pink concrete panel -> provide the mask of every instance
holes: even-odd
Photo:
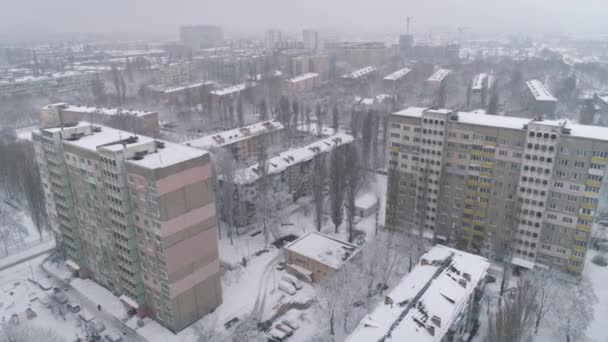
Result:
[[[170,297],[174,298],[178,296],[187,290],[202,282],[210,277],[219,271],[219,259],[216,259],[211,263],[196,270],[192,273],[186,277],[170,285]]]
[[[207,205],[193,210],[189,212],[174,218],[168,221],[161,222],[161,236],[166,237],[175,233],[183,229],[191,226],[195,224],[206,220],[211,217],[215,216],[215,203],[213,202]]]
[[[166,193],[171,192],[186,186],[206,179],[212,176],[211,163],[207,163],[206,165],[192,168],[176,173],[164,178],[157,180],[156,184],[157,188],[157,196],[160,196]]]
[[[166,249],[165,250],[166,264],[167,272],[170,273],[177,271],[183,267],[211,253],[217,254],[217,231],[215,227],[182,241]]]

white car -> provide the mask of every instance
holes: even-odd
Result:
[[[297,330],[299,329],[299,325],[296,321],[290,320],[282,320],[281,323],[282,324],[287,326],[293,329],[293,330]]]
[[[303,287],[303,285],[301,281],[296,278],[296,277],[290,274],[283,274],[281,280],[282,280],[292,284],[296,290],[301,290]]]
[[[280,341],[282,341],[286,339],[288,335],[284,331],[274,328],[272,329],[271,329],[269,333],[272,339]]]
[[[290,283],[283,280],[282,279],[279,283],[279,290],[281,290],[283,292],[292,296],[295,295],[296,291],[296,288]]]

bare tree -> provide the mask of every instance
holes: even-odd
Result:
[[[344,163],[345,160],[344,155],[344,148],[336,148],[331,155],[331,160],[329,182],[329,191],[331,214],[332,221],[335,227],[335,233],[338,233],[339,227],[342,223],[344,219],[345,180],[344,175],[345,174]]]
[[[361,179],[359,167],[359,161],[358,152],[354,144],[350,144],[345,147],[346,150],[345,167],[346,192],[347,208],[348,236],[348,241],[352,243],[354,236],[354,219],[356,212],[355,201]]]
[[[257,189],[258,195],[260,200],[256,207],[260,206],[260,210],[257,211],[261,215],[263,230],[265,238],[265,243],[268,244],[269,240],[268,224],[269,208],[269,192],[271,184],[270,183],[271,180],[268,174],[268,145],[265,135],[258,136],[257,145],[257,172],[258,176]]]
[[[526,277],[535,288],[537,294],[535,299],[536,301],[536,310],[534,324],[534,333],[537,334],[540,325],[543,319],[551,312],[559,298],[559,294],[560,286],[562,286],[562,280],[555,277],[557,272],[539,269],[526,275]]]
[[[49,329],[40,328],[32,325],[13,325],[9,323],[2,323],[0,331],[0,341],[7,342],[29,342],[34,341],[57,342],[64,342],[65,340],[57,335],[55,332]]]
[[[550,325],[553,330],[555,338],[569,342],[588,340],[586,333],[589,324],[593,321],[594,315],[594,304],[598,301],[591,284],[587,278],[583,277],[578,283],[570,282],[562,282],[559,291],[555,306],[548,316],[551,321]]]
[[[216,154],[217,156],[215,165],[217,170],[217,177],[219,181],[218,187],[221,198],[220,201],[220,216],[226,225],[226,233],[230,240],[231,244],[233,244],[233,237],[235,225],[234,222],[234,194],[235,188],[234,184],[235,178],[235,164],[234,159],[230,151],[223,150]]]
[[[524,279],[519,281],[518,286],[512,293],[512,298],[507,298],[499,305],[496,313],[490,317],[488,324],[488,334],[486,339],[489,341],[504,342],[530,342],[534,323],[536,308],[536,290],[529,280]]]
[[[313,201],[315,212],[315,226],[317,231],[321,231],[323,223],[324,196],[323,192],[324,192],[326,174],[325,169],[325,153],[317,153],[313,159],[313,168],[312,187]]]

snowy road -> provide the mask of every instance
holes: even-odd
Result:
[[[43,263],[40,264],[40,268],[47,274],[51,276],[56,285],[61,288],[66,287],[70,290],[66,293],[71,297],[76,298],[79,305],[105,323],[110,325],[109,328],[122,334],[124,338],[123,341],[146,342],[146,340],[129,327],[122,321],[103,310],[103,303],[95,303],[88,298],[84,296],[73,288],[70,283],[58,277],[53,273],[46,270]],[[97,304],[102,304],[102,310],[98,311]]]
[[[258,292],[255,304],[252,312],[254,316],[258,321],[262,321],[263,319],[265,304],[268,290],[268,286],[272,279],[271,275],[275,268],[278,264],[280,259],[280,255],[277,255],[268,263],[264,270],[258,286]]]

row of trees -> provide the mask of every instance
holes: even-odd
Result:
[[[41,182],[38,165],[36,161],[34,149],[32,143],[28,141],[17,140],[15,136],[11,134],[4,134],[0,139],[0,187],[7,195],[9,200],[22,204],[28,211],[42,239],[42,232],[47,228],[47,217],[46,215],[44,193]]]

